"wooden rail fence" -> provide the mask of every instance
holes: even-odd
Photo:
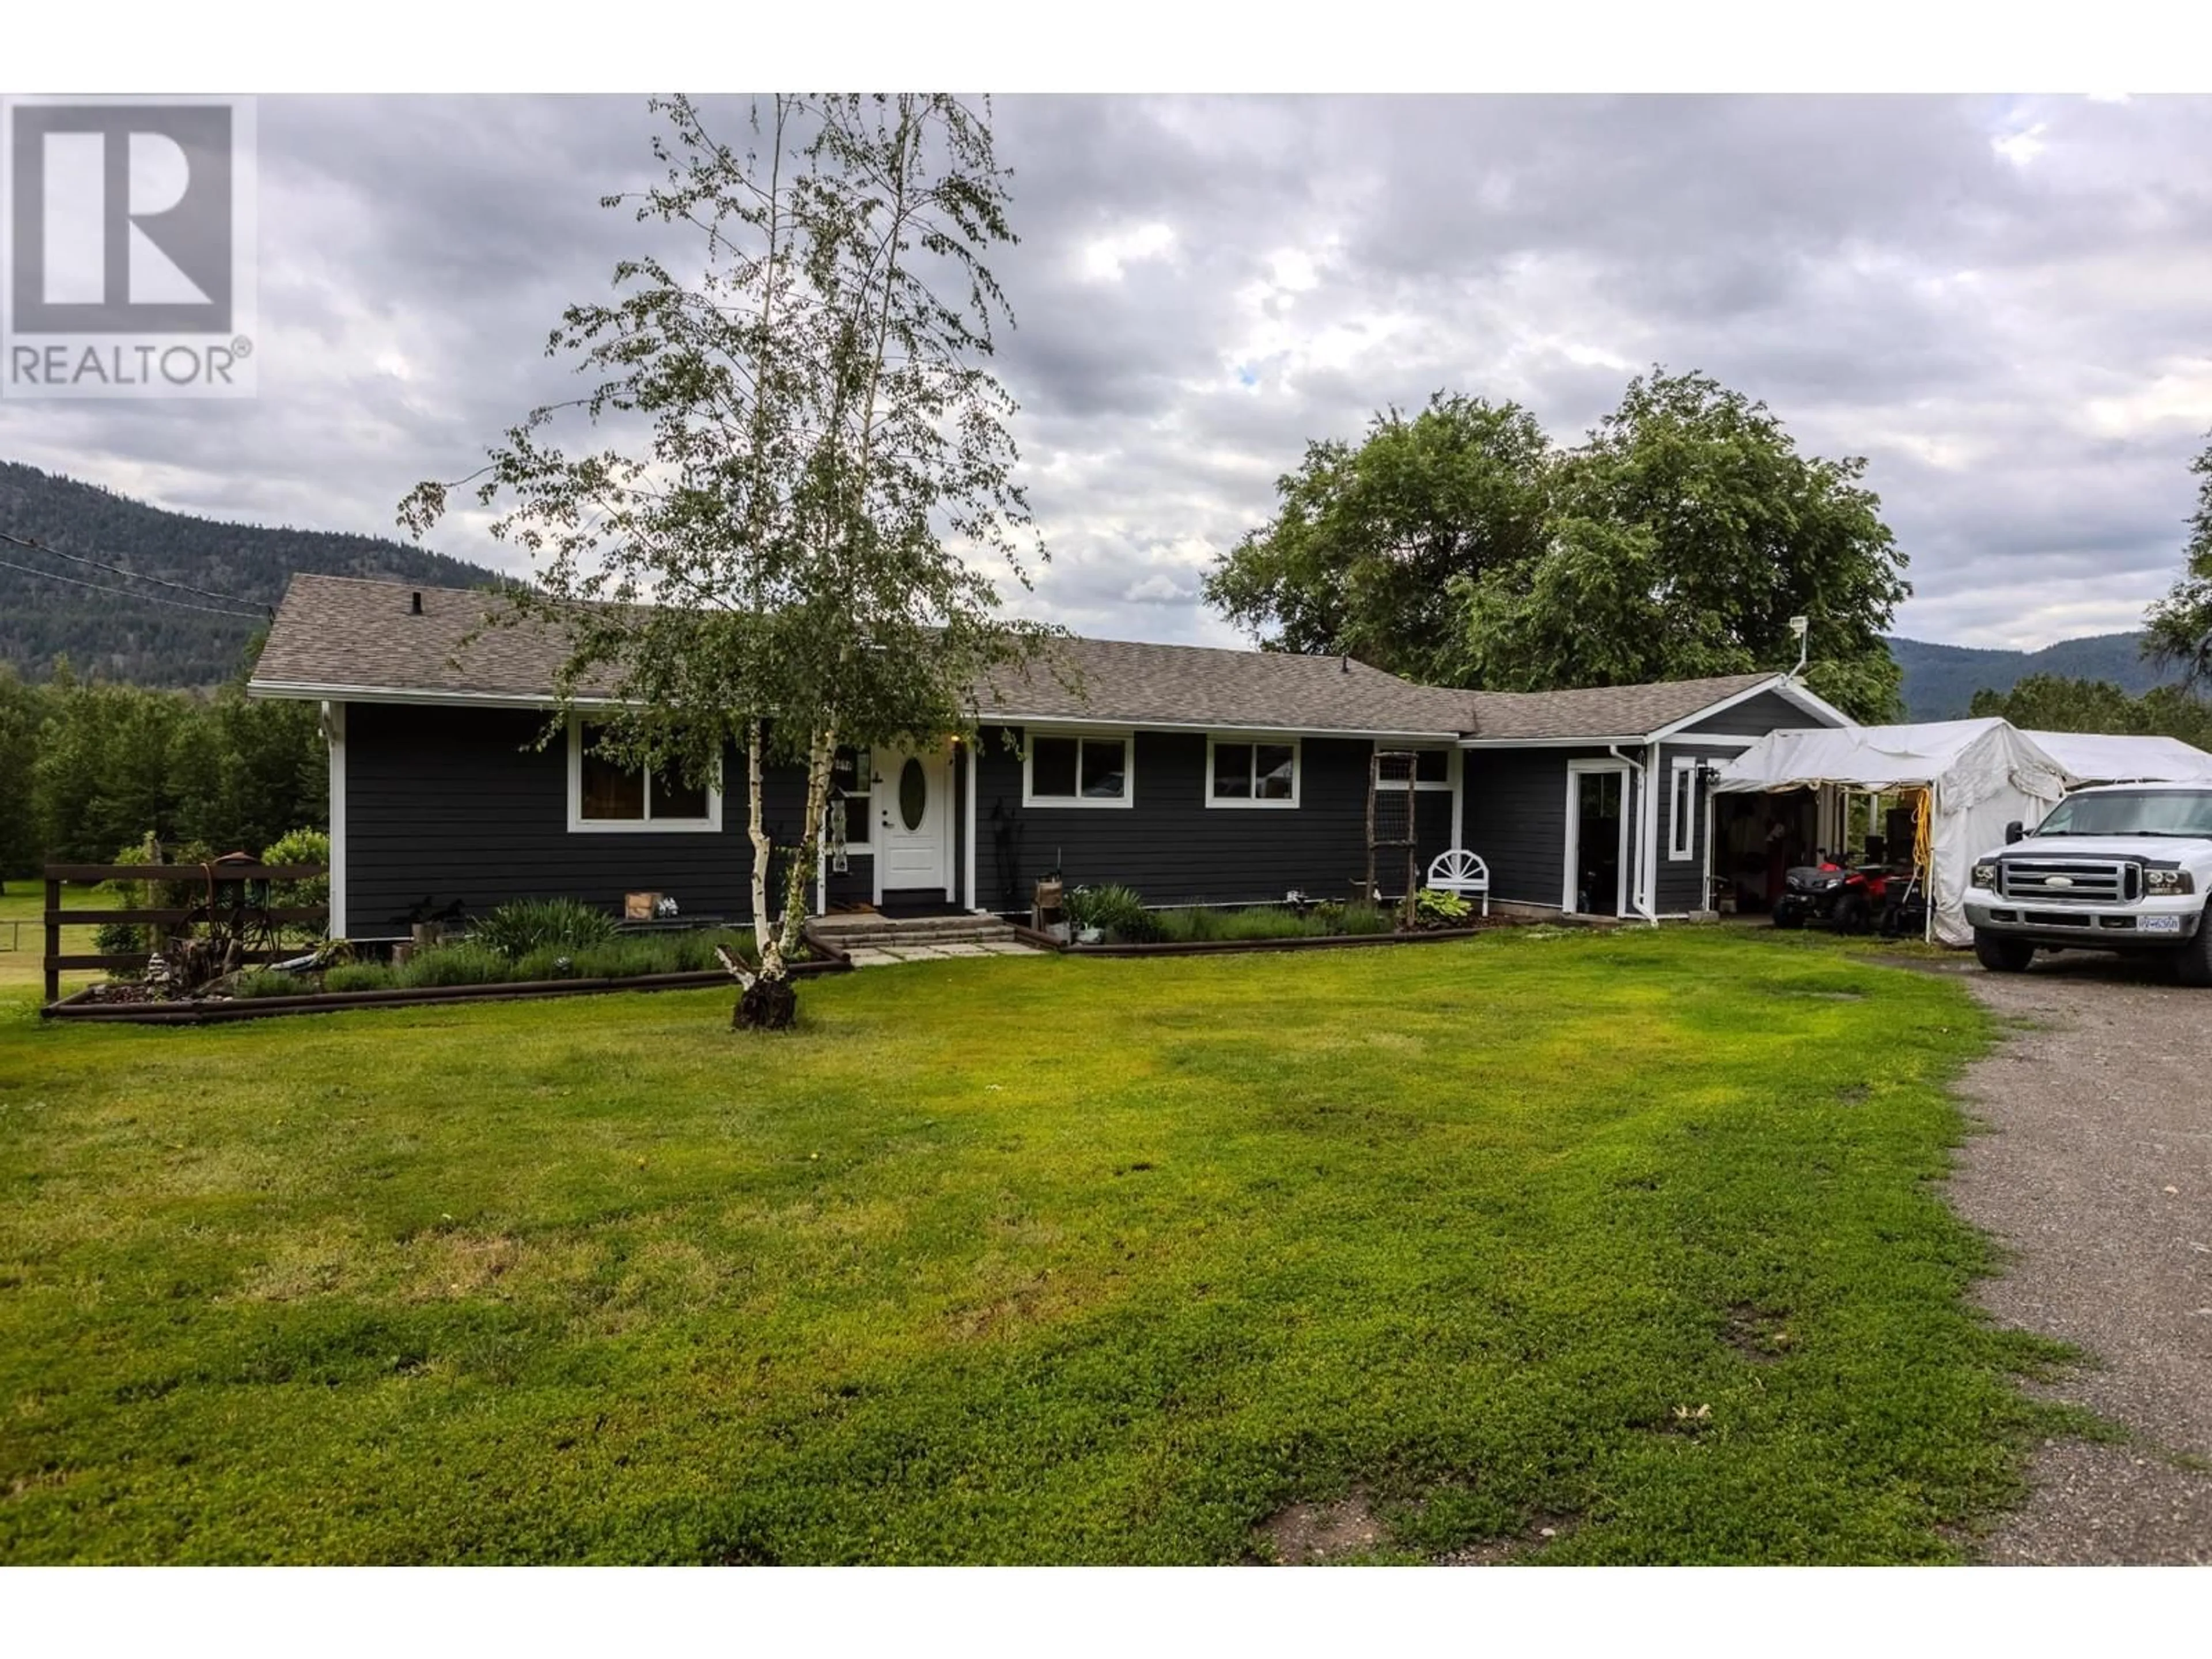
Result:
[[[270,926],[327,921],[327,905],[273,907],[255,901],[249,887],[274,884],[313,880],[328,874],[325,865],[272,865],[216,860],[201,864],[48,865],[43,871],[46,887],[44,975],[45,1000],[50,1005],[59,1000],[59,975],[66,970],[146,968],[152,951],[63,953],[62,930],[64,926],[99,926],[117,923],[154,928],[208,924]],[[63,908],[64,885],[107,882],[193,886],[205,890],[207,898],[193,905]],[[301,953],[296,946],[271,945],[242,950],[240,961],[266,963]]]

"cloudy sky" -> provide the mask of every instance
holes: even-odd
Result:
[[[1019,321],[1003,356],[1031,495],[1053,557],[1022,609],[1113,637],[1227,641],[1234,636],[1196,600],[1199,573],[1271,510],[1273,483],[1311,437],[1357,435],[1372,410],[1449,389],[1526,403],[1559,439],[1575,439],[1645,366],[1702,369],[1769,403],[1809,451],[1863,453],[1917,586],[1899,631],[1960,643],[2022,646],[2132,626],[2178,569],[2197,453],[2212,414],[2212,103],[2164,99],[1000,99],[995,123],[1023,242],[996,262]],[[573,382],[541,349],[562,302],[599,295],[636,228],[597,199],[653,176],[640,100],[262,100],[258,402],[0,405],[0,455],[95,480],[167,507],[252,521],[392,534],[395,502],[415,480],[465,474],[504,423]],[[512,562],[471,523],[448,521],[432,544],[488,563]]]

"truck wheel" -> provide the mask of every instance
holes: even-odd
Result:
[[[2197,933],[2175,954],[2175,975],[2182,984],[2193,987],[2212,986],[2212,907],[2208,907],[2207,915],[2199,923]]]
[[[2020,973],[2027,970],[2035,953],[2035,946],[2030,942],[1977,929],[1974,937],[1974,950],[1978,961],[1988,971],[2002,973]]]

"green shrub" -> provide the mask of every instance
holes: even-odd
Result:
[[[1370,902],[1355,902],[1343,906],[1332,932],[1348,935],[1368,935],[1389,933],[1395,930],[1395,918],[1393,913],[1383,910]]]
[[[1418,894],[1416,899],[1417,916],[1423,925],[1432,927],[1448,927],[1463,925],[1472,914],[1474,907],[1464,895],[1442,890],[1424,888]]]
[[[1220,937],[1225,939],[1249,941],[1315,936],[1321,930],[1295,912],[1284,907],[1261,906],[1224,912],[1219,917]]]
[[[549,947],[571,953],[605,944],[617,933],[613,918],[572,897],[522,899],[502,905],[475,924],[471,940],[513,961]]]
[[[1220,912],[1202,906],[1162,911],[1155,914],[1154,920],[1164,940],[1179,943],[1209,941],[1221,938]]]
[[[1155,943],[1167,937],[1158,916],[1146,908],[1139,894],[1125,885],[1111,884],[1097,887],[1081,887],[1066,895],[1063,908],[1072,932],[1096,927],[1117,943]]]
[[[260,862],[271,866],[330,864],[330,845],[328,834],[314,829],[297,829],[289,832],[261,851]],[[298,882],[276,882],[270,884],[268,902],[271,908],[283,908],[329,904],[328,875]],[[327,936],[331,928],[305,922],[284,924],[281,936],[289,942],[313,943]]]
[[[257,969],[240,975],[234,983],[232,994],[237,998],[248,999],[308,994],[313,988],[313,984],[296,975],[279,973],[265,969]]]
[[[394,984],[408,988],[428,988],[509,981],[515,977],[514,963],[503,954],[471,939],[434,947],[416,954],[394,973]]]
[[[388,966],[376,963],[348,963],[328,969],[323,978],[323,988],[329,992],[356,992],[392,988],[395,982],[394,971]]]
[[[629,978],[672,971],[673,940],[641,937],[616,939],[606,944],[577,951],[573,956],[576,977],[615,979]]]

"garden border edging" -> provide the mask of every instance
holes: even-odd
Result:
[[[714,969],[616,978],[500,982],[489,984],[307,994],[294,996],[229,999],[201,1002],[105,1004],[88,1000],[90,987],[40,1007],[40,1018],[85,1023],[197,1025],[285,1015],[342,1012],[363,1008],[418,1006],[517,1000],[541,1000],[574,995],[701,988],[736,983],[726,971]],[[820,957],[790,965],[792,977],[810,977],[853,971],[846,953],[809,939]]]
[[[1189,940],[1144,943],[1083,945],[1063,942],[1017,924],[1015,934],[1024,942],[1065,955],[1111,957],[1171,956],[1409,945],[1468,939],[1504,930],[1499,927],[1450,928],[1400,933],[1348,934],[1243,940]]]

